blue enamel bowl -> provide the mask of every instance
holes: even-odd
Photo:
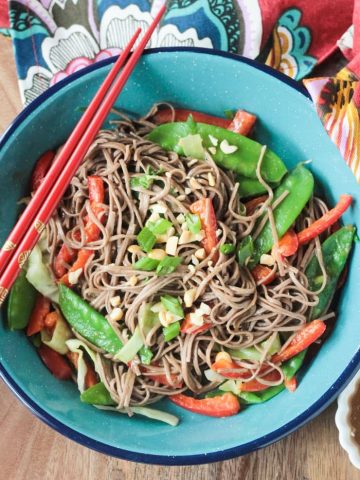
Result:
[[[24,404],[51,427],[73,440],[104,453],[133,461],[169,465],[196,464],[222,460],[248,453],[276,441],[295,430],[319,413],[334,399],[350,380],[358,368],[360,357],[359,347],[360,279],[360,248],[355,245],[347,282],[337,306],[338,314],[335,328],[315,359],[303,373],[297,391],[292,394],[285,391],[267,403],[245,409],[237,416],[221,419],[215,419],[189,413],[163,400],[161,407],[180,416],[181,423],[175,428],[138,417],[131,419],[119,414],[97,410],[80,402],[76,386],[70,382],[57,381],[46,369],[23,333],[11,332],[6,329],[6,313],[1,309],[0,334],[0,372],[3,379]],[[354,206],[344,217],[345,223],[355,223],[359,218],[360,190],[347,166],[325,132],[309,99],[291,80],[257,64],[233,55],[194,49],[153,50],[144,55],[117,103],[118,107],[140,114],[146,113],[154,102],[165,101],[221,116],[226,109],[244,108],[260,117],[255,133],[258,140],[272,148],[290,168],[300,161],[312,159],[310,166],[324,195],[330,204],[334,204],[341,193],[351,193],[355,199]],[[111,66],[108,61],[80,72],[51,88],[21,113],[3,136],[0,145],[0,238],[1,244],[16,220],[18,199],[27,194],[30,174],[36,160],[43,151],[55,148],[66,140],[81,114],[81,107],[87,105]]]

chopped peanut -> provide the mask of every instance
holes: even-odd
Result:
[[[189,308],[190,307],[193,305],[195,299],[196,293],[196,289],[194,288],[187,290],[184,295],[184,298],[185,306]]]
[[[115,307],[119,306],[121,301],[120,296],[115,296],[111,298],[110,301],[111,306]]]
[[[148,255],[149,258],[161,261],[166,255],[166,254],[165,250],[161,249],[154,249],[150,251]]]
[[[123,317],[123,312],[121,308],[114,308],[109,315],[109,320],[112,321],[118,321],[122,319]]]

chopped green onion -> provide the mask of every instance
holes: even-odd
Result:
[[[220,249],[220,252],[226,255],[228,255],[232,254],[235,250],[235,246],[233,244],[227,243],[225,244],[220,246],[219,251]]]
[[[154,235],[160,235],[164,234],[172,227],[172,223],[169,220],[161,218],[160,219],[154,222],[147,222],[146,224],[147,228],[149,228]]]
[[[160,262],[159,260],[148,258],[150,257],[142,257],[136,262],[132,265],[132,268],[137,270],[148,271],[152,271],[156,270],[157,267]]]
[[[150,364],[153,357],[153,354],[150,348],[146,346],[144,346],[140,349],[139,354],[141,363],[145,365],[149,365]]]
[[[142,175],[132,178],[131,179],[130,184],[132,189],[139,188],[148,189],[152,186],[153,182],[154,181],[152,177],[148,175]]]
[[[185,218],[186,218],[186,222],[189,230],[190,232],[196,235],[196,234],[200,233],[201,227],[201,221],[199,215],[195,214],[187,214]]]
[[[161,296],[161,302],[165,309],[170,312],[177,316],[180,319],[184,318],[184,312],[182,307],[178,299],[179,298],[174,297],[170,295],[163,295],[165,296]]]
[[[183,260],[179,257],[173,257],[167,256],[162,259],[157,267],[156,271],[157,275],[161,276],[169,274],[173,272],[182,261]]]
[[[237,251],[237,256],[238,262],[241,266],[245,266],[252,255],[254,251],[254,246],[252,238],[249,234],[248,236],[243,239],[238,246]]]
[[[142,250],[146,252],[150,252],[156,242],[156,236],[152,233],[150,229],[146,227],[144,227],[137,236],[137,240],[139,245],[142,249]]]
[[[163,329],[164,340],[167,342],[171,341],[172,340],[179,334],[180,330],[180,323],[181,322],[177,321],[164,328]]]

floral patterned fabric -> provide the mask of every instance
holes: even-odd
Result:
[[[320,117],[327,131],[360,181],[359,134],[360,89],[358,80],[360,76],[360,35],[356,35],[356,25],[360,25],[359,8],[360,0],[325,0],[319,1],[297,0],[168,0],[166,13],[148,47],[192,46],[210,48],[237,53],[262,62],[299,81],[310,74],[313,68],[339,48],[350,62],[347,69],[343,69],[336,78],[321,78],[307,79],[305,83],[315,103]],[[65,77],[86,66],[120,52],[138,26],[146,28],[162,4],[163,0],[9,0],[9,10],[6,5],[6,0],[0,0],[0,33],[10,33],[13,41],[18,72],[20,89],[24,104],[28,104],[42,92]]]

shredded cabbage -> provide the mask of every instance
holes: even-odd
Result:
[[[87,366],[84,357],[84,350],[87,352],[94,364],[95,369],[101,378],[100,372],[101,370],[98,365],[98,360],[95,352],[88,347],[83,341],[76,339],[71,339],[66,341],[66,345],[70,351],[78,354],[77,376],[77,380],[78,388],[81,393],[85,390],[85,378],[87,371]]]
[[[41,332],[41,341],[46,345],[57,352],[63,355],[68,352],[68,348],[65,342],[72,337],[72,333],[68,325],[65,321],[60,313],[55,327],[51,335],[44,328]]]
[[[178,143],[179,147],[181,147],[183,151],[185,156],[198,159],[205,159],[205,152],[200,134],[190,134],[185,137],[181,138]]]
[[[49,268],[45,263],[43,258],[43,254],[38,244],[33,249],[28,260],[26,270],[27,270],[26,275],[27,280],[32,284],[37,291],[54,302],[59,303],[59,292],[58,287],[53,277]]]

